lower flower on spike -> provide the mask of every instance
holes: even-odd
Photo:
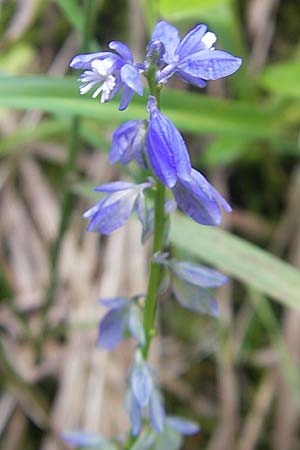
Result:
[[[152,181],[139,184],[136,184],[127,182],[115,181],[117,182],[108,183],[93,189],[98,192],[105,192],[106,196],[100,200],[97,204],[84,213],[83,217],[90,220],[87,230],[90,231],[95,231],[105,235],[107,235],[124,225],[132,213],[136,210],[138,214],[140,221],[144,223],[143,211],[145,210],[144,203],[145,202],[144,197],[143,190],[152,186]]]
[[[231,212],[231,207],[226,201],[210,183],[206,179],[202,174],[194,169],[191,170],[191,180],[179,179],[172,190],[175,200],[179,208],[183,211],[199,224],[216,226],[220,224],[222,220],[221,207],[227,212]]]

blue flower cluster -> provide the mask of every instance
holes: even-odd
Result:
[[[241,59],[212,47],[217,38],[213,32],[207,32],[206,25],[198,25],[181,40],[177,29],[165,21],[161,21],[155,26],[148,48],[147,60],[142,64],[135,64],[130,50],[124,43],[113,41],[108,44],[111,51],[94,53],[74,56],[70,64],[72,68],[85,70],[79,79],[82,83],[80,91],[83,95],[94,88],[93,99],[101,93],[101,102],[107,102],[116,96],[119,91],[123,90],[120,103],[120,111],[127,107],[135,91],[140,96],[143,92],[140,74],[147,76],[150,67],[155,67],[157,85],[164,85],[170,77],[175,74],[185,81],[204,88],[207,80],[213,80],[232,74],[241,66]],[[201,173],[192,168],[189,155],[183,138],[171,121],[159,110],[154,97],[150,95],[148,103],[149,120],[132,120],[124,123],[114,132],[109,157],[111,163],[127,164],[135,160],[141,168],[150,168],[155,176],[172,192],[178,207],[198,223],[205,225],[219,225],[221,221],[221,208],[230,213],[231,209],[226,201],[209,183]],[[105,186],[107,194],[106,199],[87,212],[84,217],[92,219],[88,229],[108,234],[124,224],[139,202],[145,185],[124,188],[118,181],[114,187],[112,182],[109,189]],[[107,217],[104,224],[101,219]]]
[[[139,64],[134,63],[131,51],[125,44],[115,41],[109,43],[109,51],[78,55],[73,58],[70,64],[72,68],[85,70],[80,77],[80,93],[85,94],[91,90],[93,98],[101,95],[100,101],[104,103],[111,100],[122,90],[119,110],[127,109],[134,93],[143,96],[143,88],[140,76],[144,75],[150,86],[155,84],[147,103],[148,119],[126,121],[113,134],[109,159],[112,164],[119,162],[124,165],[135,161],[141,169],[153,174],[145,182],[138,184],[122,181],[110,182],[94,189],[104,194],[98,203],[90,208],[83,216],[89,220],[88,231],[94,231],[107,235],[120,228],[135,211],[143,227],[142,241],[148,238],[154,227],[154,207],[148,207],[145,193],[157,188],[157,183],[162,183],[169,191],[169,198],[165,202],[165,214],[171,213],[176,205],[196,222],[203,225],[218,226],[222,221],[221,208],[230,213],[231,207],[200,172],[192,168],[188,150],[181,134],[167,116],[161,112],[154,94],[174,75],[198,87],[205,87],[207,80],[213,80],[233,74],[241,66],[241,59],[226,52],[215,49],[216,36],[203,25],[197,25],[181,40],[177,28],[164,21],[159,21],[155,27],[148,45],[146,62]],[[108,310],[99,325],[98,347],[113,350],[123,338],[132,337],[138,342],[135,357],[128,379],[126,406],[130,419],[132,436],[138,436],[144,430],[145,418],[151,423],[143,449],[149,448],[162,439],[165,448],[175,444],[180,448],[181,436],[197,433],[200,429],[195,423],[179,417],[171,417],[166,415],[154,372],[148,364],[144,350],[147,342],[143,318],[143,295],[132,298],[119,297],[100,301]],[[160,265],[169,278],[173,295],[180,305],[197,313],[218,316],[218,305],[211,290],[227,282],[227,278],[214,270],[197,264],[168,257],[162,250],[153,256],[153,264]],[[71,444],[84,447],[115,448],[98,434],[76,431],[63,434],[64,439]]]

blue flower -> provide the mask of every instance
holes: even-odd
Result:
[[[144,360],[140,351],[138,350],[135,356],[135,361],[131,371],[129,379],[130,387],[127,397],[127,409],[130,417],[132,432],[133,435],[138,435],[141,431],[143,411],[145,412],[150,419],[153,429],[159,433],[163,431],[165,420],[165,413],[158,389],[157,390],[153,372],[148,363]]]
[[[123,43],[116,41],[109,42],[109,48],[117,53],[109,52],[98,52],[94,53],[77,55],[70,61],[70,66],[75,69],[85,69],[79,79],[82,83],[80,87],[80,93],[84,94],[95,88],[92,98],[96,98],[101,92],[101,103],[109,101],[116,96],[119,91],[123,88],[119,109],[122,110],[126,109],[132,98],[134,91],[139,95],[143,95],[143,89],[139,74],[144,70],[142,65],[134,64],[132,54],[129,48]]]
[[[198,424],[193,421],[181,417],[175,416],[167,416],[166,421],[166,426],[167,426],[178,432],[183,435],[192,435],[197,434],[200,430],[200,428]]]
[[[66,442],[74,447],[87,448],[97,447],[97,448],[101,447],[101,448],[108,445],[108,443],[102,436],[95,432],[84,431],[78,430],[73,430],[71,431],[66,431],[61,434],[61,438]]]
[[[105,235],[107,235],[124,225],[132,213],[136,210],[140,220],[144,225],[145,200],[143,190],[152,186],[152,182],[151,181],[139,184],[136,184],[128,182],[116,181],[95,188],[95,191],[108,193],[104,198],[103,198],[94,206],[84,213],[83,217],[90,220],[87,230],[90,231],[95,231]]]
[[[173,188],[176,184],[179,178],[183,180],[189,180],[191,177],[191,164],[188,152],[184,141],[180,133],[172,123],[157,107],[156,102],[154,97],[150,96],[148,103],[148,109],[150,113],[150,117],[148,131],[146,138],[146,151],[149,162],[153,171],[157,178],[169,188]]]
[[[206,179],[202,174],[194,169],[192,169],[190,180],[178,179],[177,183],[172,190],[175,200],[179,207],[183,211],[199,224],[216,226],[220,224],[222,220],[221,207],[227,212],[231,212],[231,207],[226,201],[210,183]]]
[[[129,300],[128,298],[118,297],[119,298],[105,299],[101,299],[100,303],[109,308],[109,310],[100,322],[99,325],[99,330],[97,342],[97,346],[109,350],[113,350],[124,337],[125,339],[127,332],[138,341],[140,345],[144,345],[145,339],[144,329],[142,323],[141,312],[137,303],[133,300]]]
[[[203,24],[195,26],[181,41],[178,31],[175,27],[164,21],[159,21],[155,27],[151,39],[153,43],[161,42],[164,47],[163,59],[166,65],[157,75],[157,82],[165,83],[173,74],[178,75],[182,80],[200,87],[206,86],[205,80],[213,80],[230,75],[239,69],[242,60],[224,51],[216,50],[213,46],[217,38],[215,34],[211,32],[207,32],[207,27]]]
[[[145,138],[146,132],[146,125],[144,120],[132,120],[124,123],[113,133],[112,146],[109,155],[109,161],[113,164],[119,161],[123,164],[127,164],[135,159],[142,168],[146,168],[146,165],[144,153]]]
[[[218,304],[211,290],[212,288],[216,288],[221,286],[227,282],[227,277],[221,274],[217,271],[195,263],[183,261],[179,261],[175,259],[167,259],[168,254],[159,254],[154,257],[156,262],[165,266],[169,269],[171,277],[172,290],[180,305],[186,308],[201,314],[210,315],[217,317],[219,314]]]

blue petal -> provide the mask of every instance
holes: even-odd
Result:
[[[220,316],[219,315],[219,311],[218,304],[215,298],[211,292],[207,289],[187,282],[173,275],[172,278],[172,289],[175,296],[181,306],[192,311],[194,311],[200,314],[209,315],[216,317]]]
[[[138,218],[141,223],[143,228],[147,227],[146,226],[147,220],[147,211],[145,199],[145,196],[143,192],[142,192],[138,195],[136,207]]]
[[[120,112],[121,111],[125,110],[128,106],[133,96],[133,90],[129,87],[126,85],[124,85],[123,91],[121,97],[119,108]]]
[[[206,25],[201,24],[196,26],[191,30],[185,36],[180,43],[176,53],[179,57],[179,61],[180,60],[192,54],[200,51],[205,49],[205,47],[201,40],[205,33],[207,29]]]
[[[91,67],[91,62],[96,59],[100,59],[101,60],[111,56],[112,54],[109,52],[96,52],[94,53],[82,54],[74,56],[72,59],[69,64],[71,68],[76,69],[87,69]]]
[[[98,302],[111,310],[114,310],[122,308],[127,305],[129,305],[129,299],[124,297],[117,297],[115,298],[104,298],[99,300]]]
[[[95,231],[106,235],[111,233],[125,224],[134,209],[137,195],[137,191],[133,189],[129,190],[116,192],[107,196],[99,202],[98,207],[93,216],[87,228],[88,231]]]
[[[142,322],[140,310],[137,305],[133,304],[130,309],[129,312],[129,321],[128,326],[132,336],[137,340],[139,344],[143,346],[145,343],[145,331],[143,326],[143,322]]]
[[[186,82],[194,85],[198,87],[203,88],[206,86],[206,82],[201,78],[196,77],[188,74],[188,73],[181,71],[183,70],[177,69],[176,73],[182,80]]]
[[[125,62],[133,62],[133,58],[132,53],[128,46],[121,42],[117,41],[111,41],[108,45],[108,47],[114,50],[123,58]]]
[[[142,155],[143,151],[145,132],[145,128],[144,121],[140,120],[132,120],[124,123],[113,133],[112,142],[112,146],[109,155],[109,159],[112,164],[116,163],[119,159],[122,164],[127,164],[135,158],[139,160],[143,159]]]
[[[97,342],[97,346],[109,350],[113,350],[124,337],[125,330],[127,317],[125,311],[122,309],[117,309],[119,310],[112,309],[102,319],[99,324],[99,332]]]
[[[148,157],[154,173],[168,188],[174,187],[179,177],[185,180],[189,180],[191,176],[191,164],[188,152],[182,136],[176,128],[168,118],[157,109],[154,98],[150,97],[148,104],[150,112],[150,120],[146,140]]]
[[[191,262],[179,261],[173,259],[169,262],[169,266],[173,272],[180,278],[192,284],[197,285],[203,287],[219,287],[227,282],[227,277],[223,275],[217,271]]]
[[[122,66],[121,71],[121,78],[124,83],[131,89],[136,92],[139,96],[143,95],[143,87],[140,78],[138,70],[131,64],[126,64]]]
[[[170,63],[173,61],[176,50],[179,44],[180,40],[179,34],[177,28],[164,21],[158,22],[153,31],[151,38],[152,41],[158,41],[162,42],[165,48],[164,59],[166,63]]]
[[[183,435],[192,435],[197,434],[200,430],[200,428],[198,424],[192,421],[179,417],[168,416],[166,419],[166,425],[169,426]]]
[[[216,189],[211,185],[210,184],[211,190],[216,200],[219,204],[226,212],[230,213],[232,212],[232,208],[231,207],[228,203]]]
[[[131,155],[131,151],[132,144],[137,132],[139,123],[143,121],[136,120],[132,120],[124,123],[117,128],[114,132],[112,138],[112,146],[109,155],[109,159],[112,164],[116,163],[119,160],[126,154],[125,158],[129,163],[133,159],[133,155]],[[130,156],[126,156],[129,152]]]
[[[157,68],[165,65],[164,56],[165,51],[165,47],[162,42],[161,42],[157,40],[153,40],[155,41],[150,41],[147,47],[147,56],[146,54],[148,64],[152,64],[156,66]]]
[[[148,367],[146,363],[142,362],[141,364],[135,365],[132,371],[130,381],[132,391],[137,401],[142,408],[148,405],[153,388],[153,381],[152,376]]]
[[[95,192],[104,192],[111,193],[124,190],[133,189],[136,185],[136,184],[129,182],[119,181],[116,181],[108,183],[99,186],[95,188],[94,189]]]
[[[117,95],[124,85],[120,79],[120,77],[116,76],[115,72],[114,74],[116,79],[116,84],[114,88],[110,92],[108,97],[106,101],[105,99],[105,103],[110,101]]]
[[[131,430],[133,435],[136,436],[140,433],[141,429],[142,421],[142,413],[141,408],[137,401],[135,397],[131,392],[130,394],[129,403],[128,410],[129,408],[129,413],[131,425]]]
[[[105,199],[101,199],[101,200],[86,211],[84,212],[83,217],[85,219],[89,219],[96,215],[101,208],[103,204],[105,201]]]
[[[151,423],[154,430],[158,432],[159,433],[163,431],[165,423],[165,411],[157,389],[154,389],[151,395],[149,407],[149,411]]]
[[[190,181],[180,180],[172,190],[176,201],[179,207],[194,220],[198,223],[205,225],[210,225],[215,226],[220,224],[222,220],[220,205],[223,206],[226,204],[226,209],[229,213],[227,206],[230,207],[220,195],[221,194],[216,195],[216,191],[205,178],[204,176],[194,169],[192,169],[192,177]]]
[[[199,78],[206,80],[213,80],[230,75],[238,70],[241,65],[242,61],[241,59],[223,51],[217,50],[204,50],[206,51],[201,51],[185,58],[180,62],[177,67],[180,72]]]
[[[61,437],[64,441],[73,446],[80,447],[88,448],[89,447],[98,447],[104,445],[106,442],[106,440],[102,438],[99,434],[95,432],[81,431],[73,430],[75,431],[68,431],[61,433]]]

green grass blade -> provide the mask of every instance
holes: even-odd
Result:
[[[56,2],[61,9],[65,16],[69,22],[77,31],[81,32],[81,31],[83,27],[83,18],[81,9],[77,1],[75,0],[56,0]]]
[[[217,135],[239,136],[245,139],[265,138],[275,142],[282,133],[281,123],[282,111],[280,107],[276,108],[261,107],[235,100],[235,101],[178,91],[168,90],[163,91],[162,100],[164,107],[164,112],[181,130],[196,133],[213,133]],[[109,123],[113,126],[126,120],[141,118],[145,118],[145,111],[146,99],[135,96],[130,108],[120,113],[117,109],[117,100],[101,106],[98,100],[93,100],[88,96],[80,96],[77,83],[73,77],[54,78],[48,77],[31,77],[0,77],[0,107],[19,109],[36,109],[58,114],[75,115],[99,120],[103,123]]]

